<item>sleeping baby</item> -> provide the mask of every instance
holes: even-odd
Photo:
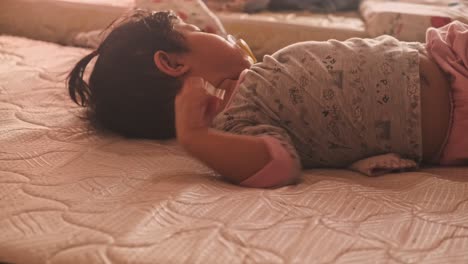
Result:
[[[244,186],[261,188],[282,186],[296,182],[304,168],[345,168],[371,175],[415,169],[422,163],[440,165],[468,165],[468,138],[464,134],[468,129],[468,26],[457,21],[441,28],[427,30],[427,43],[401,42],[388,35],[372,39],[351,38],[345,41],[301,42],[286,47],[257,63],[243,41],[204,32],[194,25],[185,23],[172,12],[153,12],[138,10],[129,18],[114,27],[97,49],[79,61],[68,77],[68,86],[71,98],[80,105],[87,107],[87,116],[94,127],[132,138],[169,139],[175,137],[186,151],[231,182]],[[87,65],[94,57],[98,57],[87,82],[82,78]]]

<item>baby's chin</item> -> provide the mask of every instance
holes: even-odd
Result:
[[[244,67],[245,65],[244,69],[250,68],[253,64],[255,64],[254,60],[250,56],[246,55],[248,56],[244,56],[244,62],[245,64]]]
[[[250,69],[253,64],[254,64],[253,60],[249,57],[245,57],[247,58],[244,58],[243,63],[241,68],[240,66],[240,72],[239,70],[238,74],[239,76],[241,72],[242,73],[245,69]]]
[[[241,74],[244,70],[249,69],[253,65],[249,60],[245,59],[241,62],[243,63],[238,64],[238,67],[234,68],[229,75],[225,75],[224,78],[224,79],[233,80],[238,80]]]
[[[237,61],[236,65],[237,64],[240,65],[241,71],[240,69],[239,73],[246,69],[250,68],[254,63],[254,59],[249,56],[248,54],[238,47],[236,47],[236,51],[239,53],[236,55],[236,59],[232,61]]]

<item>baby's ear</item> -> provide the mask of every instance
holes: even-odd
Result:
[[[154,55],[154,62],[157,68],[164,73],[170,76],[174,77],[178,77],[183,75],[189,70],[189,66],[185,64],[181,58],[177,54],[164,52],[165,51],[157,51]]]

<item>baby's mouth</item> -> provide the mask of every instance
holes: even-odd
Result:
[[[238,39],[232,35],[227,35],[227,41],[237,46],[241,51],[242,49],[243,53],[247,55],[252,64],[256,63],[257,61],[252,51],[246,42],[242,39]]]

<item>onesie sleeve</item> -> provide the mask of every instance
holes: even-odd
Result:
[[[263,188],[278,187],[293,183],[298,179],[302,171],[301,159],[290,135],[278,119],[270,112],[269,102],[272,98],[271,93],[271,87],[261,78],[251,71],[244,71],[240,78],[235,90],[234,94],[228,103],[224,111],[218,114],[214,119],[212,123],[213,128],[230,133],[260,137],[267,147],[269,153],[270,161],[261,169],[240,183],[240,185],[248,187]]]
[[[281,128],[270,125],[261,124],[259,125],[244,127],[238,131],[239,134],[257,136],[261,138],[267,146],[270,157],[270,161],[259,171],[239,184],[242,186],[257,188],[263,188],[278,187],[294,183],[299,177],[301,173],[301,164],[296,151],[287,133]]]
[[[299,177],[301,170],[297,165],[293,157],[291,157],[288,151],[282,146],[280,141],[273,137],[269,136],[262,136],[261,138],[267,146],[271,160],[258,172],[239,184],[242,186],[258,188],[277,187],[294,183]]]

